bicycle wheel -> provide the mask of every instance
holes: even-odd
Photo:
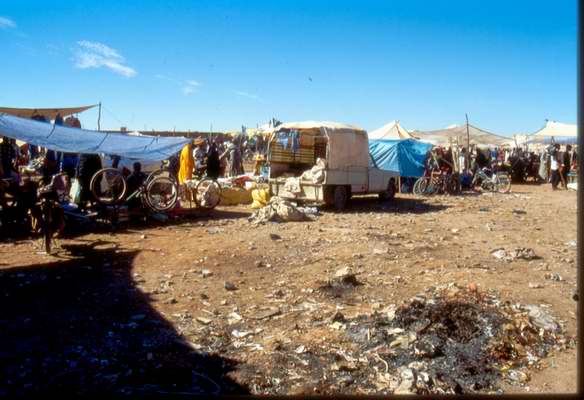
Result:
[[[174,181],[175,181],[174,177],[173,177],[168,169],[159,169],[152,172],[148,176],[145,181],[145,184],[147,184],[157,177],[163,177],[168,178]]]
[[[431,179],[430,177],[428,184],[426,188],[425,193],[429,195],[438,194],[440,190],[442,185],[442,181],[440,178],[436,177],[432,177]]]
[[[419,196],[427,194],[426,192],[430,181],[431,180],[427,177],[421,177],[415,182],[413,191],[415,195]]]
[[[217,206],[220,202],[221,186],[215,181],[207,178],[200,181],[197,185],[195,191],[195,201],[198,207],[207,209],[211,209]]]
[[[178,188],[174,180],[167,177],[159,176],[153,178],[146,186],[145,196],[146,204],[152,209],[159,212],[167,211],[175,206],[178,198]]]
[[[90,189],[95,199],[99,202],[105,204],[113,204],[117,203],[123,199],[126,193],[127,187],[125,180],[122,174],[119,170],[112,168],[105,168],[98,171],[92,178],[90,182]]]
[[[510,179],[508,174],[506,173],[498,173],[496,177],[496,190],[500,193],[507,193],[510,191],[511,185],[511,179]]]

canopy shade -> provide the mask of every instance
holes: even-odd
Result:
[[[62,152],[116,155],[130,159],[157,161],[167,159],[182,149],[192,139],[181,137],[168,137],[134,136],[118,133],[110,133],[73,128],[21,118],[5,114],[0,114],[0,134],[31,144]]]
[[[460,138],[459,146],[460,145],[466,146],[467,140],[467,126],[463,125],[439,130],[425,131],[417,131],[413,133],[418,136],[422,140],[437,145],[449,145],[449,138],[455,139]],[[468,124],[468,132],[471,145],[486,146],[502,146],[511,139],[511,138],[489,132]]]
[[[26,118],[30,118],[35,115],[41,115],[45,117],[50,120],[54,120],[58,112],[63,117],[83,112],[89,109],[98,106],[96,105],[91,105],[87,106],[68,108],[40,108],[36,109],[30,108],[16,108],[0,107],[0,113],[3,113],[19,117]]]
[[[400,125],[399,121],[394,120],[383,126],[373,131],[370,131],[368,134],[369,139],[407,139],[411,138],[416,139],[418,138],[413,135]]]
[[[428,152],[433,148],[431,144],[422,142],[412,139],[405,139],[401,140],[369,140],[369,148],[372,165],[387,171],[397,172],[404,177],[419,177],[424,174],[425,164],[425,160]]]
[[[563,144],[577,144],[578,128],[576,124],[568,124],[551,121],[547,121],[545,126],[541,129],[528,137],[528,143],[537,143],[548,144],[552,142]]]

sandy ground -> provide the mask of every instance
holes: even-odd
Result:
[[[319,368],[308,364],[285,365],[279,356],[281,349],[296,350],[334,347],[341,338],[328,325],[333,314],[339,310],[349,318],[407,300],[432,285],[455,283],[465,286],[474,281],[480,290],[498,289],[502,299],[529,304],[546,305],[568,335],[576,335],[576,304],[571,295],[576,286],[576,247],[567,242],[576,240],[576,192],[552,191],[549,186],[514,185],[510,194],[468,194],[457,197],[440,196],[425,198],[398,194],[393,203],[381,203],[375,198],[354,198],[345,213],[324,210],[316,221],[253,226],[246,220],[251,211],[248,207],[220,207],[204,216],[147,227],[132,227],[116,233],[89,233],[62,240],[58,256],[39,255],[32,239],[13,242],[0,241],[0,336],[1,392],[68,390],[102,392],[180,391],[193,392],[189,379],[199,376],[199,390],[239,393],[308,393],[319,385],[326,394],[337,390],[322,388],[324,382],[291,379],[289,370]],[[576,349],[551,355],[546,360],[547,368],[532,372],[530,381],[525,385],[500,384],[506,393],[547,392],[576,392]],[[341,268],[351,265],[362,285],[339,297],[320,295],[319,288]],[[490,255],[496,248],[510,249],[531,247],[541,259],[503,262]],[[560,274],[562,281],[546,279],[548,273]],[[268,377],[289,374],[286,383]],[[343,392],[362,393],[354,384]],[[234,285],[237,290],[227,290],[225,281]]]

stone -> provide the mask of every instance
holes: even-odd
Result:
[[[207,269],[203,269],[201,272],[202,277],[205,278],[209,277],[213,275],[213,272]]]
[[[229,291],[233,291],[237,290],[237,289],[236,285],[231,282],[227,281],[225,281],[224,284],[224,288]]]
[[[204,325],[207,325],[211,323],[213,321],[207,318],[201,317],[197,317],[196,320],[200,323]]]

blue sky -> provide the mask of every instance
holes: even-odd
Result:
[[[577,79],[577,1],[476,1],[366,1],[303,1],[127,1],[3,0],[0,9],[0,43],[6,56],[0,64],[0,106],[29,107],[75,106],[103,102],[102,128],[159,129],[200,130],[233,130],[266,122],[274,116],[283,121],[315,119],[350,123],[372,130],[396,118],[408,129],[430,130],[464,122],[466,112],[474,125],[502,134],[534,131],[543,126],[545,118],[570,123],[576,123]],[[81,118],[85,128],[96,129],[97,111],[87,111]]]

